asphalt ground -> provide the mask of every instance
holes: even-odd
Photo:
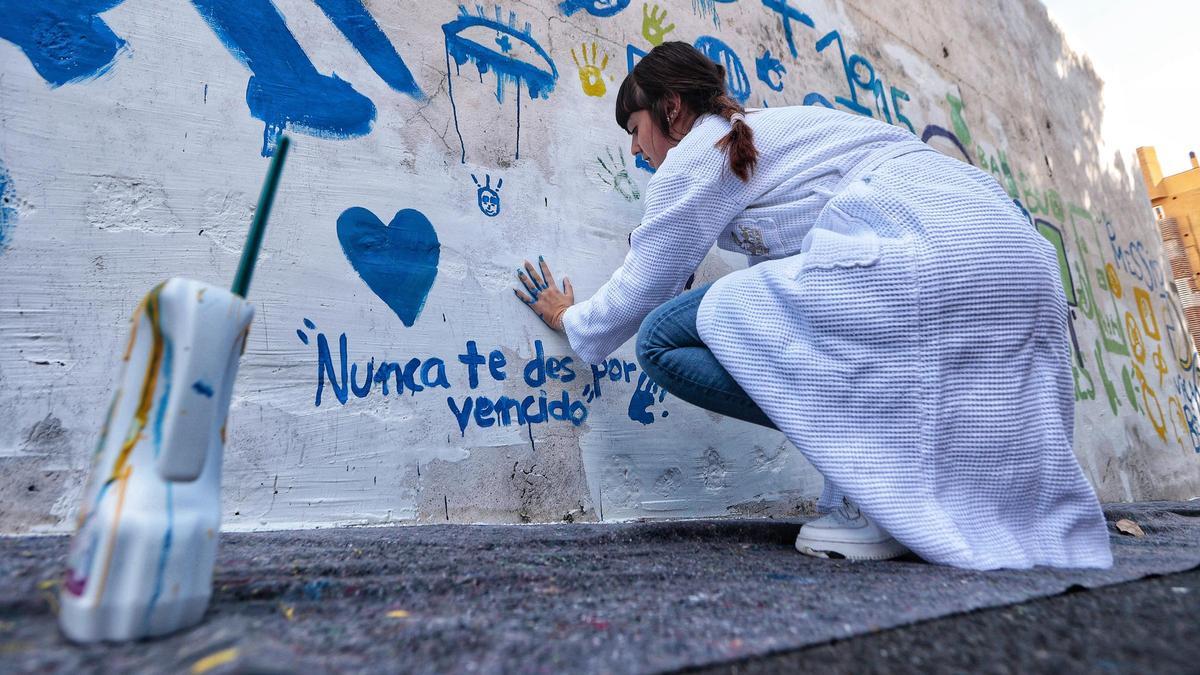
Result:
[[[1116,564],[1109,570],[1052,569],[973,571],[929,564],[913,556],[875,563],[817,559],[799,555],[791,545],[802,520],[718,519],[640,523],[518,525],[437,525],[222,534],[211,607],[200,625],[160,639],[126,644],[72,645],[58,633],[53,607],[68,542],[66,537],[0,538],[0,672],[181,672],[650,673],[705,668],[758,672],[808,667],[837,672],[1035,672],[1200,672],[1196,626],[1200,621],[1196,571],[1200,568],[1200,502],[1153,502],[1105,505]],[[1127,517],[1142,526],[1142,537],[1120,533],[1114,523]]]
[[[1188,675],[1200,674],[1200,571],[1189,571],[1093,589],[1077,588],[1067,593],[1000,608],[980,610],[775,654],[683,671],[708,675],[752,675],[783,672],[808,672],[860,674],[947,673],[998,674],[1051,673],[1062,675],[1077,673]]]

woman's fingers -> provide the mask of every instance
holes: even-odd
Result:
[[[536,298],[540,290],[536,284],[527,277],[526,273],[522,270],[518,270],[517,276],[529,293],[532,298]]]
[[[564,293],[571,304],[574,304],[574,295],[573,286],[570,281],[569,277],[563,277],[563,283]]]
[[[526,260],[524,263],[525,268],[536,287],[539,290],[545,289],[546,285],[538,272],[530,261]]]
[[[530,296],[523,292],[518,289],[513,289],[514,293],[520,300],[526,304],[530,304],[534,301]]]
[[[539,265],[545,288],[553,288],[555,285],[554,279],[547,264],[542,256],[539,256]]]

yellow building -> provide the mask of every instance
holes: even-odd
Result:
[[[1148,195],[1159,226],[1163,242],[1163,252],[1171,269],[1171,274],[1178,292],[1188,329],[1194,340],[1200,333],[1200,249],[1197,245],[1200,241],[1200,164],[1194,151],[1190,153],[1191,169],[1164,178],[1154,147],[1139,147],[1137,153]]]

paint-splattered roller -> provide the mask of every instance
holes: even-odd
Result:
[[[282,136],[272,160],[232,291],[194,280],[173,278],[153,288],[135,311],[118,385],[98,440],[68,556],[59,619],[63,632],[74,641],[125,640],[166,634],[199,622],[210,599],[220,517],[220,486],[227,413],[240,358],[254,311],[245,298],[289,140]]]

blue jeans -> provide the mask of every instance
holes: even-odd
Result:
[[[636,354],[643,370],[653,381],[673,395],[704,409],[774,429],[775,425],[727,372],[700,338],[696,325],[698,307],[710,284],[686,292],[662,305],[649,314],[641,325],[636,344]]]

